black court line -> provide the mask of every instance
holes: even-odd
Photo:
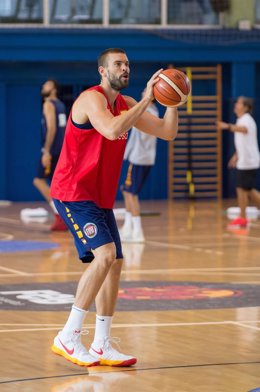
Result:
[[[219,363],[203,364],[199,364],[168,366],[155,367],[143,368],[130,368],[112,372],[114,373],[125,372],[129,372],[133,371],[136,372],[141,371],[162,370],[177,369],[196,368],[222,366],[241,365],[245,365],[260,364],[260,361],[248,361],[244,362],[237,362]],[[31,381],[51,379],[71,377],[82,376],[86,375],[87,376],[91,376],[101,374],[111,374],[111,372],[101,371],[96,372],[78,373],[58,375],[42,377],[38,377],[21,379],[17,379],[6,381],[0,381],[0,385],[3,384],[8,384],[20,382],[26,382]]]

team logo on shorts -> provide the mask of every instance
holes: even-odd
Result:
[[[98,231],[97,226],[93,223],[88,223],[84,225],[83,230],[85,234],[88,238],[94,238],[96,235]]]

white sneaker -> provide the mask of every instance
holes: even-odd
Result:
[[[141,229],[137,231],[133,231],[132,240],[132,242],[142,243],[145,242],[145,238],[143,232],[143,230]]]
[[[128,242],[128,240],[132,238],[132,231],[133,230],[122,227],[119,231],[120,238],[122,242]]]
[[[75,331],[69,339],[65,339],[61,336],[61,332],[55,337],[54,342],[51,349],[54,353],[62,356],[77,365],[90,367],[91,366],[96,366],[100,364],[96,357],[90,355],[81,342],[81,331]]]
[[[120,236],[127,236],[131,235],[132,231],[130,226],[129,228],[123,226],[119,229],[119,232]]]
[[[143,232],[142,228],[141,230],[131,232],[131,236],[123,238],[122,241],[123,242],[139,243],[143,243],[145,242],[145,238]]]
[[[119,352],[111,346],[111,342],[118,343],[120,339],[114,338],[109,338],[109,337],[99,344],[93,342],[91,348],[89,349],[89,353],[100,361],[100,365],[123,367],[134,365],[137,361],[136,357],[126,355]]]

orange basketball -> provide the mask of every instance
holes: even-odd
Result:
[[[155,99],[163,106],[176,107],[181,105],[186,102],[191,90],[191,85],[189,80],[185,73],[177,69],[167,69],[162,71],[159,75],[159,80],[154,86],[154,91],[153,89]]]

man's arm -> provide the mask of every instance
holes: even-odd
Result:
[[[147,107],[153,98],[153,85],[157,82],[159,73],[162,71],[158,70],[150,79],[147,84],[146,92],[141,101],[137,102],[133,100],[135,104],[131,106],[129,110],[123,113],[118,116],[114,116],[107,108],[107,102],[103,94],[93,90],[91,91],[87,91],[80,96],[73,106],[72,113],[72,117],[74,121],[81,124],[89,120],[95,129],[97,129],[102,135],[111,140],[115,140],[122,134],[128,131],[136,122],[145,111]]]
[[[55,137],[56,131],[56,114],[54,105],[50,102],[46,101],[43,106],[43,112],[45,116],[47,130],[45,143],[43,147],[42,163],[44,167],[49,166],[51,157],[50,150]]]
[[[177,108],[173,108],[167,107],[163,118],[159,118],[146,111],[140,117],[135,124],[135,128],[136,127],[145,133],[152,135],[161,139],[168,140],[172,140],[176,138],[178,131],[178,113]],[[125,97],[127,102],[130,107],[135,104],[135,100],[129,97]]]
[[[227,123],[222,121],[218,121],[217,123],[218,127],[224,130],[229,130],[231,132],[239,132],[245,134],[249,133],[248,132],[248,130],[246,126],[239,126],[235,124]]]
[[[111,140],[115,140],[122,134],[128,131],[142,114],[146,109],[150,102],[149,98],[143,98],[136,106],[129,110],[124,112],[118,116],[114,116],[107,108],[107,102],[104,96],[100,93],[94,91],[86,92],[87,95],[82,102],[87,109],[87,115],[89,120],[95,129],[97,129],[102,135]],[[73,114],[72,113],[73,119],[75,119]]]

